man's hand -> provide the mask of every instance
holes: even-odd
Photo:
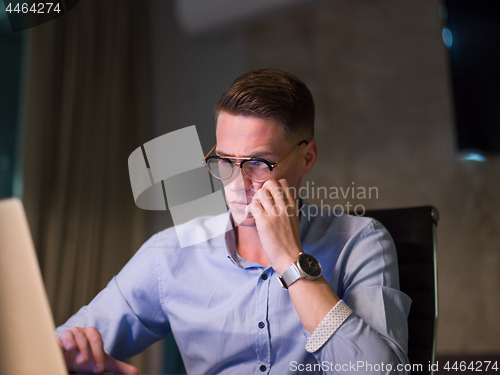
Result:
[[[297,258],[302,249],[299,230],[299,219],[295,200],[290,191],[286,179],[280,179],[279,181],[268,179],[252,198],[252,202],[247,206],[247,212],[254,217],[260,240],[265,253],[268,260],[273,269],[281,275]]]
[[[291,264],[296,261],[302,248],[300,240],[299,219],[295,200],[288,188],[285,178],[278,181],[270,179],[264,183],[254,196],[251,203],[248,207],[248,211],[254,217],[259,236],[263,249],[270,264],[277,273],[282,275]],[[318,325],[337,302],[339,298],[322,275],[319,279],[311,280],[302,279],[294,283],[288,290],[294,306],[305,329],[312,334]]]
[[[123,374],[140,374],[139,370],[133,366],[117,360],[105,353],[101,335],[97,329],[93,327],[83,328],[75,327],[70,330],[63,331],[58,339],[68,370],[86,373],[100,373],[107,372]]]

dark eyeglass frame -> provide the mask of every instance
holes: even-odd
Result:
[[[275,164],[265,159],[259,158],[234,157],[219,155],[213,156],[209,156],[217,145],[216,143],[213,147],[205,157],[205,161],[207,168],[212,175],[216,178],[224,181],[229,179],[234,175],[235,166],[239,166],[242,170],[245,175],[253,181],[258,182],[265,182],[271,177],[271,173],[273,169],[294,151],[301,145],[305,143],[307,145],[309,141],[302,140],[289,152],[279,160]],[[257,161],[262,162],[268,166],[269,170],[269,175],[266,179],[262,180],[256,180],[252,178],[247,174],[243,168],[244,163],[249,161]],[[227,178],[223,179],[217,176],[210,170],[208,161],[214,159],[227,161],[231,165],[232,169],[231,175]],[[230,159],[242,160],[239,162],[234,162]]]

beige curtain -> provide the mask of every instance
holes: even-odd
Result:
[[[130,153],[146,141],[148,116],[145,18],[144,3],[126,0],[82,1],[66,15],[30,30],[29,63],[27,78],[25,124],[23,197],[55,321],[58,326],[95,296],[120,269],[146,239],[146,213],[135,206],[129,181],[127,160]]]

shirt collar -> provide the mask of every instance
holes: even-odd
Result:
[[[225,246],[228,257],[233,263],[243,268],[256,268],[254,267],[264,268],[260,263],[254,262],[241,257],[237,251],[236,247],[235,230],[234,225],[233,228],[229,230],[225,233]],[[230,219],[232,223],[232,216]]]

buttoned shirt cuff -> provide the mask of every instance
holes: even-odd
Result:
[[[353,311],[346,303],[341,299],[327,314],[323,320],[321,321],[312,334],[307,340],[305,348],[307,352],[312,353],[320,349],[337,330]]]

